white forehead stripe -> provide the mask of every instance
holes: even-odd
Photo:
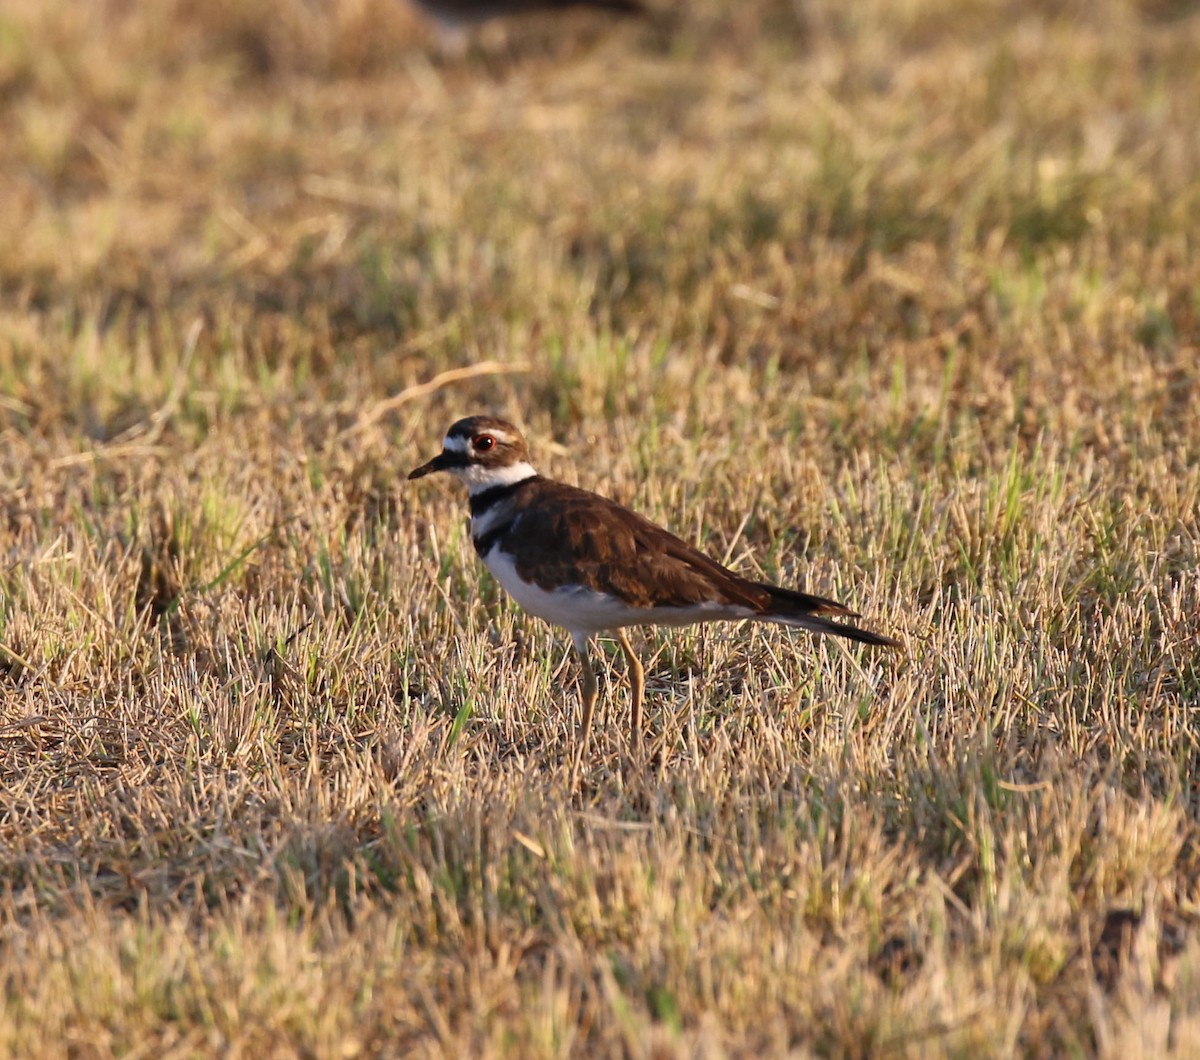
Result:
[[[512,445],[517,442],[518,436],[502,428],[485,428],[472,437],[464,436],[460,434],[447,434],[443,442],[444,450],[457,453],[467,453],[470,449],[473,438],[483,434],[491,435],[499,444]]]

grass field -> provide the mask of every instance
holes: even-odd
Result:
[[[0,38],[0,1055],[15,1056],[905,1056],[1200,1056],[1200,14],[1193,3],[882,0],[679,4],[651,24],[532,20],[450,58],[396,0],[5,0]],[[517,612],[474,559],[461,493],[446,482],[404,482],[456,417],[479,410],[520,421],[542,469],[631,504],[745,572],[845,599],[908,648],[895,655],[752,626],[635,632],[649,673],[650,767],[629,765],[624,663],[605,643],[598,731],[577,791],[566,784],[578,698],[567,637]]]

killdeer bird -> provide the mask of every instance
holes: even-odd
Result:
[[[531,463],[525,439],[513,424],[488,416],[472,416],[455,422],[446,433],[441,453],[409,473],[410,481],[445,470],[466,484],[469,492],[470,528],[474,549],[503,588],[524,610],[570,632],[581,670],[582,718],[573,770],[577,771],[590,738],[598,687],[589,656],[589,639],[601,632],[614,630],[626,659],[632,687],[632,740],[635,755],[640,745],[645,672],[629,641],[624,627],[643,624],[677,626],[701,622],[754,620],[807,629],[878,646],[901,647],[897,640],[826,617],[858,618],[856,613],[834,600],[743,578],[638,514],[597,494],[540,476]]]

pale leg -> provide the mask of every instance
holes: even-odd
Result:
[[[581,669],[582,724],[577,734],[577,748],[571,775],[572,785],[577,776],[589,743],[598,691],[598,684],[589,657],[587,635],[572,633],[572,638]]]
[[[641,737],[643,706],[645,686],[644,669],[634,651],[624,628],[619,628],[616,633],[626,659],[631,688],[631,729],[632,753],[637,757],[641,752]]]

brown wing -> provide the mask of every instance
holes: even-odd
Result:
[[[579,584],[624,598],[637,607],[687,607],[713,601],[743,606],[760,613],[772,603],[768,589],[737,576],[666,530],[603,497],[559,483],[548,483],[539,496],[523,497],[519,510],[519,529],[505,540],[505,549],[513,553],[519,575],[548,589],[565,584]]]

